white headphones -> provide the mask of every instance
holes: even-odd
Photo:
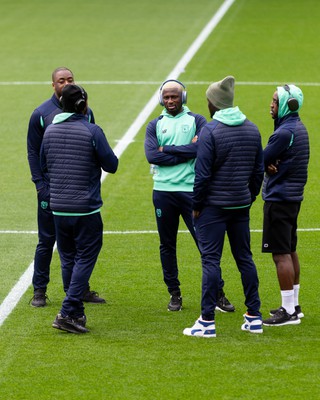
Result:
[[[182,94],[181,101],[182,99],[182,104],[186,104],[187,102],[187,92],[185,87],[183,83],[177,80],[173,79],[169,79],[169,80],[164,81],[160,87],[159,92],[159,102],[161,106],[164,106],[163,98],[162,94],[163,86],[168,82],[175,82],[182,86],[184,90],[183,89]]]

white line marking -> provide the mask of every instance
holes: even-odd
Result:
[[[157,85],[157,87],[161,85],[163,81],[78,81],[79,84],[86,85]],[[48,81],[25,81],[1,82],[0,80],[0,86],[16,86],[41,85],[46,86],[51,85],[52,82]],[[236,85],[249,86],[279,86],[283,85],[283,82],[277,82],[255,81],[236,81]],[[210,85],[213,81],[184,81],[185,86],[192,85]],[[302,86],[311,86],[316,87],[320,86],[320,82],[294,82],[295,85]]]
[[[0,230],[0,234],[28,234],[33,235],[31,234],[36,234],[39,232],[37,231],[29,230],[31,231],[25,230],[20,231],[18,230]]]
[[[159,232],[156,230],[128,230],[126,231],[103,231],[104,236],[105,235],[120,235],[141,234],[156,234]],[[12,234],[23,235],[27,234],[30,235],[34,235],[38,233],[37,231],[24,231],[4,230],[0,230],[0,234]],[[320,228],[298,228],[297,231],[300,232],[319,232]],[[255,233],[261,233],[263,229],[251,229],[250,232]],[[180,230],[177,232],[182,233],[189,233],[189,231],[187,230]]]
[[[20,278],[19,280],[11,290],[2,303],[0,307],[0,327],[5,320],[11,313],[18,303],[20,299],[24,294],[30,285],[32,281],[33,271],[33,261]]]

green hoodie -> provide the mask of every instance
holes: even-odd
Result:
[[[238,107],[232,107],[234,108],[229,108],[223,109],[217,112],[213,115],[213,119],[218,121],[226,125],[231,126],[237,126],[242,124],[246,120],[246,116],[240,111]]]
[[[291,113],[293,113],[293,111],[290,111],[289,106],[288,108],[287,102],[290,96],[295,98],[298,102],[299,106],[298,110],[294,111],[295,112],[298,112],[302,106],[303,102],[303,94],[301,90],[301,89],[294,85],[288,85],[290,90],[290,94],[282,86],[278,87],[277,88],[279,102],[278,117],[279,118],[281,118]]]
[[[53,124],[57,124],[63,122],[68,119],[71,115],[76,114],[74,113],[67,112],[64,112],[57,114],[54,118],[52,122]]]
[[[182,112],[175,116],[171,116],[165,108],[160,115],[164,116],[157,121],[156,132],[159,146],[172,145],[176,145],[177,146],[190,144],[195,135],[196,130],[195,117],[187,113],[190,112],[188,107],[184,105]],[[160,165],[155,167],[156,170],[153,176],[154,182],[154,189],[162,191],[182,191],[193,192],[194,177],[195,175],[194,169],[195,159],[191,159],[184,163],[171,166],[164,166]]]

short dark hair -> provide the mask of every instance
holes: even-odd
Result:
[[[69,71],[72,75],[73,77],[73,73],[69,68],[65,67],[59,67],[55,69],[52,73],[52,82],[54,82],[56,73],[60,71],[64,71],[65,70]]]

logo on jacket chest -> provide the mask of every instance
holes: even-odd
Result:
[[[181,126],[181,132],[184,133],[188,133],[190,130],[190,126],[186,124],[185,124]],[[168,128],[165,128],[161,130],[161,133],[164,134],[168,133]],[[178,129],[177,131],[179,131]]]
[[[184,133],[188,133],[190,129],[189,125],[182,125],[182,132]]]

